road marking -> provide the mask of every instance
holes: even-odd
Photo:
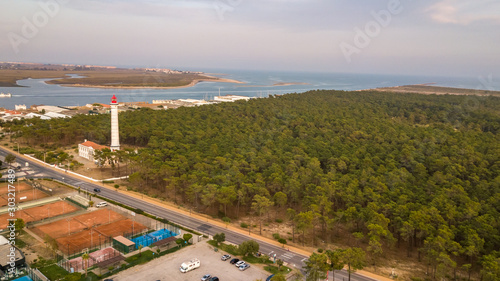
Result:
[[[270,255],[275,251],[271,251],[268,255],[268,256],[272,256]]]
[[[305,258],[301,260],[303,262],[309,258]]]

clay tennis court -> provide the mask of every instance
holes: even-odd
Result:
[[[0,183],[0,207],[7,206],[8,204],[9,193],[13,193],[15,194],[15,199],[16,204],[48,197],[48,195],[40,190],[39,189],[35,189],[26,183],[24,182],[17,182],[10,186],[14,186],[15,188],[11,187],[9,192],[9,188],[8,183]],[[10,197],[12,198],[12,194]]]
[[[5,229],[8,223],[7,219],[18,218],[23,219],[25,223],[36,221],[39,221],[43,219],[73,212],[81,209],[75,206],[64,201],[58,201],[52,203],[27,209],[16,210],[15,217],[11,217],[9,213],[7,213],[0,215],[0,229]]]
[[[87,248],[95,247],[100,243],[109,242],[112,237],[132,232],[137,233],[147,229],[144,225],[133,221],[119,214],[108,209],[102,209],[92,212],[56,221],[36,227],[32,230],[41,237],[44,237],[46,234],[55,239],[59,245],[59,249],[67,254],[77,252]]]
[[[24,182],[16,182],[13,184],[10,185],[16,187],[14,188],[10,188],[12,192],[14,190],[17,192],[28,190],[32,190],[34,188]],[[7,182],[4,182],[0,183],[0,194],[7,194],[9,189],[8,187],[9,183]]]

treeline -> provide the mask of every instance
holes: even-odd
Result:
[[[314,245],[316,239],[335,240],[339,226],[353,234],[353,239],[366,241],[369,245],[366,249],[374,260],[390,245],[405,246],[409,255],[416,254],[423,259],[437,278],[460,270],[471,271],[500,268],[500,160],[500,98],[488,97],[329,91],[313,91],[305,93],[239,102],[164,111],[142,110],[120,113],[120,136],[122,143],[142,147],[134,158],[136,168],[130,179],[136,186],[147,187],[165,197],[169,196],[207,212],[218,213],[228,217],[238,217],[241,213],[251,211],[264,220],[272,210],[288,217],[300,242]],[[62,145],[75,143],[85,138],[101,143],[109,143],[109,116],[101,115],[32,122],[32,126],[9,124],[27,143],[54,142]]]

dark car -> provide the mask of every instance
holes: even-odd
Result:
[[[240,259],[235,258],[231,260],[230,263],[230,264],[234,264],[240,261],[238,260]]]
[[[221,260],[225,261],[231,258],[231,256],[227,254],[223,255],[223,257],[222,255]]]
[[[270,281],[274,276],[274,274],[269,276],[266,278],[266,281]]]
[[[93,188],[94,192],[99,193],[97,192],[101,192],[101,189],[99,188],[94,188],[94,190]]]
[[[219,281],[219,278],[214,276],[214,277],[211,278],[210,281]]]

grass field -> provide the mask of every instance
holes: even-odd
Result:
[[[161,72],[149,72],[139,69],[107,69],[85,70],[81,71],[73,70],[45,70],[23,69],[0,69],[0,87],[17,87],[16,81],[29,78],[37,79],[46,78],[60,78],[52,80],[46,82],[50,84],[57,84],[69,86],[96,87],[177,87],[190,85],[192,83],[201,80],[224,80],[213,77],[193,73],[173,74],[169,74]],[[86,78],[71,78],[65,74],[76,74],[82,76]]]

